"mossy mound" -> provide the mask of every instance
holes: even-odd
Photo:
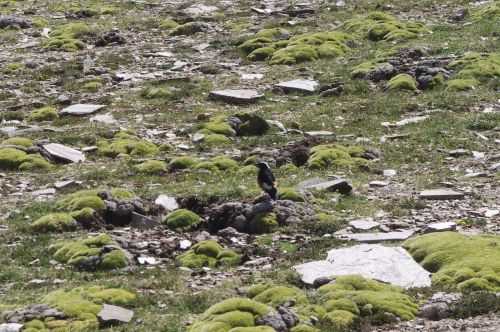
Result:
[[[30,227],[32,231],[37,232],[43,233],[48,232],[58,232],[71,231],[75,230],[78,226],[77,221],[70,215],[66,213],[53,213],[44,216],[38,219],[31,224]]]
[[[218,134],[226,136],[235,136],[236,132],[227,121],[227,117],[217,117],[212,120],[208,122],[201,125],[200,128],[202,133],[211,134]]]
[[[349,20],[344,23],[343,28],[346,32],[352,33],[373,41],[381,41],[381,40],[398,42],[418,38],[420,34],[427,32],[427,30],[423,24],[418,22],[407,22],[401,21],[389,14],[382,12],[372,12],[365,16],[354,18]]]
[[[416,81],[411,75],[402,73],[404,74],[399,74],[390,79],[388,83],[387,84],[387,89],[390,90],[405,90],[414,91],[418,90],[417,87],[417,83]]]
[[[246,55],[248,59],[255,61],[269,60],[269,64],[284,64],[288,65],[308,61],[312,61],[321,58],[334,58],[345,54],[350,50],[349,43],[354,39],[349,35],[341,32],[333,31],[331,32],[324,32],[308,33],[295,36],[287,40],[280,40],[276,41],[268,36],[264,35],[259,35],[244,42],[239,47]]]
[[[172,98],[173,94],[172,90],[166,87],[156,86],[145,87],[141,92],[141,96],[146,99],[167,99]]]
[[[470,53],[465,55],[460,59],[450,63],[449,67],[457,72],[447,84],[447,88],[453,90],[465,90],[472,89],[480,84],[485,84],[491,81],[498,81],[500,78],[500,53],[483,54],[475,53]]]
[[[82,89],[83,90],[87,92],[91,92],[93,93],[97,92],[103,87],[103,83],[99,81],[90,81],[83,84]]]
[[[230,138],[226,136],[219,134],[209,134],[204,137],[202,144],[203,147],[217,147],[230,145],[232,142]]]
[[[484,20],[492,20],[499,19],[500,17],[500,0],[499,2],[498,0],[491,3],[485,5],[477,9],[472,15],[473,19],[477,21]]]
[[[160,175],[166,172],[167,170],[167,165],[165,162],[157,160],[149,160],[134,166],[134,168],[138,173],[150,175]]]
[[[234,115],[240,122],[237,132],[238,136],[260,136],[265,134],[270,128],[270,126],[265,119],[253,113],[242,113]]]
[[[28,121],[38,122],[43,121],[51,121],[56,120],[59,116],[55,108],[50,106],[45,106],[47,107],[40,108],[33,111],[32,111],[28,117]]]
[[[224,332],[275,332],[275,330],[266,326],[256,326],[256,320],[272,312],[272,308],[262,303],[245,298],[231,298],[212,306],[203,313],[199,320],[192,325],[187,332],[207,332],[211,331]]]
[[[48,49],[55,50],[61,50],[69,52],[72,52],[84,49],[86,44],[83,41],[84,38],[93,34],[93,30],[87,24],[78,22],[79,23],[69,23],[61,26],[57,28],[50,33],[48,41],[44,43],[44,47]]]
[[[81,268],[90,260],[95,260],[95,264],[93,264],[97,270],[106,270],[119,269],[128,266],[128,260],[125,254],[113,240],[106,234],[102,234],[100,235],[81,240],[73,241],[67,241],[59,242],[49,247],[49,251],[57,261],[71,265],[77,268]],[[106,250],[102,249],[106,246]]]
[[[170,34],[171,36],[192,35],[196,33],[205,31],[206,30],[206,26],[202,23],[198,22],[189,22],[184,24],[176,26],[176,27],[171,30]]]
[[[260,213],[253,217],[250,221],[246,227],[249,233],[259,234],[268,233],[274,232],[279,226],[277,219],[276,213]]]
[[[278,195],[279,199],[282,200],[289,200],[297,202],[304,202],[305,200],[303,196],[296,190],[292,188],[280,188]]]
[[[280,305],[283,305],[288,302],[293,303],[298,306],[308,304],[308,300],[304,292],[296,287],[282,286],[275,285],[267,283],[259,284],[253,286],[248,289],[247,294],[251,299],[268,305],[272,307],[276,307]]]
[[[196,159],[192,157],[186,156],[181,156],[183,157],[178,157],[171,160],[169,163],[168,167],[170,171],[174,171],[188,169],[193,167],[199,163],[200,162]]]
[[[13,137],[2,141],[1,145],[9,145],[21,147],[25,148],[29,148],[33,146],[33,142],[31,139],[22,137]]]
[[[215,267],[219,265],[232,266],[238,265],[242,258],[235,252],[229,249],[224,249],[220,244],[213,240],[206,240],[198,243],[185,253],[180,255],[176,259],[181,266],[192,268],[200,268],[205,266],[210,267]]]
[[[7,170],[32,171],[49,170],[53,167],[51,164],[39,155],[29,154],[21,150],[14,148],[0,148],[0,169]],[[12,143],[24,143],[17,140]],[[9,140],[2,142],[4,143]],[[25,143],[28,144],[27,140]]]
[[[96,211],[101,211],[105,209],[105,204],[103,200],[98,196],[98,190],[83,190],[68,195],[64,197],[56,202],[56,207],[61,210],[68,211],[74,211],[81,210],[85,208],[91,208]]]
[[[43,322],[38,320],[29,322],[29,327],[36,331],[44,331],[48,330],[61,331],[95,331],[99,329],[99,324],[97,316],[102,307],[102,303],[124,306],[131,306],[135,304],[136,300],[136,295],[128,291],[122,289],[104,288],[96,286],[94,287],[85,287],[75,288],[71,290],[60,290],[54,291],[46,295],[42,300],[43,303],[58,309],[69,317],[65,320],[47,320]]]
[[[179,24],[175,21],[171,19],[164,19],[160,21],[159,28],[163,30],[170,30],[175,28],[179,26]]]
[[[213,158],[208,161],[199,162],[199,163],[194,166],[194,169],[206,169],[212,171],[227,171],[236,169],[238,167],[238,163],[234,160],[230,158],[223,156],[219,156]]]
[[[449,290],[472,291],[487,291],[500,292],[500,236],[491,235],[475,236],[468,236],[452,232],[444,232],[420,236],[406,241],[403,245],[410,253],[424,268],[433,273],[432,277],[433,285]]]
[[[185,209],[179,209],[168,214],[163,223],[170,229],[175,230],[186,230],[191,229],[197,226],[201,222],[201,218],[195,213],[189,210]]]
[[[119,155],[128,155],[136,157],[148,157],[157,155],[159,152],[159,148],[154,143],[147,141],[123,131],[118,133],[110,140],[101,140],[97,142],[98,152],[102,155],[113,158]]]
[[[418,311],[418,305],[398,287],[385,284],[356,275],[336,277],[335,283],[324,285],[318,289],[323,305],[326,310],[325,321],[339,328],[345,328],[355,323],[358,317],[370,317],[372,323],[378,324],[387,322],[387,318],[386,313],[390,313],[398,317],[403,320],[410,320],[414,318]]]
[[[361,166],[366,164],[368,160],[361,158],[361,157],[365,150],[362,147],[356,146],[326,145],[319,145],[311,148],[311,154],[308,160],[308,167],[312,169],[324,169],[332,167],[336,168]]]

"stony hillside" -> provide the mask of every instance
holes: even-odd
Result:
[[[443,331],[494,332],[500,329],[500,1],[359,0],[251,1],[225,0],[186,1],[176,0],[0,0],[0,332],[24,331],[247,332]],[[257,186],[258,162],[267,162],[277,180],[277,201]]]

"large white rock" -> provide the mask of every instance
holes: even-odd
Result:
[[[65,108],[61,110],[60,114],[81,115],[86,115],[94,113],[101,109],[105,107],[106,105],[83,104],[82,104],[76,104]]]
[[[53,143],[43,145],[43,149],[49,154],[53,157],[62,161],[76,163],[85,161],[85,155],[81,151],[65,146],[61,144]]]
[[[329,250],[327,260],[316,261],[294,266],[294,268],[300,275],[303,282],[309,284],[313,284],[316,279],[323,277],[331,277],[354,274],[406,288],[419,287],[427,287],[431,285],[430,273],[424,269],[401,247],[388,247],[380,245],[362,244],[351,247]]]
[[[209,95],[210,98],[216,100],[221,100],[230,103],[252,103],[263,97],[264,95],[255,90],[247,89],[229,89],[227,90],[223,90],[211,91]]]
[[[348,240],[365,243],[376,243],[386,241],[402,241],[407,239],[414,234],[414,230],[405,230],[401,231],[397,231],[384,233],[380,232],[372,233],[363,233],[343,234],[339,234],[337,237],[344,240]]]
[[[0,332],[17,332],[22,330],[23,324],[13,323],[3,323],[5,324],[0,324]]]
[[[296,91],[308,93],[312,93],[316,91],[319,87],[319,83],[315,81],[311,80],[298,79],[294,80],[277,83],[276,86],[282,89],[287,92],[290,91]]]

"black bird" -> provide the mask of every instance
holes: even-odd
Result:
[[[277,187],[276,189],[277,184],[275,178],[269,165],[265,162],[258,162],[256,165],[259,170],[257,178],[257,181],[261,189],[265,192],[270,196],[272,200],[277,200]]]

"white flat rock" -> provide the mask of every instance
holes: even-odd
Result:
[[[83,104],[82,104],[76,104],[65,108],[61,110],[60,114],[81,115],[86,115],[94,113],[101,109],[105,107],[106,105]]]
[[[179,205],[175,197],[170,196],[162,194],[156,198],[155,203],[155,204],[160,206],[164,208],[167,211],[173,211],[179,209]]]
[[[312,284],[317,279],[321,277],[332,277],[345,275],[358,274],[364,277],[369,278],[399,286],[406,288],[419,287],[427,287],[431,285],[430,273],[424,269],[401,247],[387,247],[380,245],[374,245],[362,244],[347,248],[334,249],[328,252],[328,256],[326,260],[311,262],[295,266],[293,267],[301,276],[303,283]]]
[[[444,189],[435,189],[422,191],[420,194],[420,198],[424,199],[433,200],[449,200],[462,199],[464,196],[464,194],[450,189],[442,188]]]
[[[23,328],[23,324],[13,323],[3,323],[5,324],[0,324],[0,332],[19,332]]]
[[[85,161],[85,156],[82,152],[72,148],[65,146],[61,144],[53,143],[43,145],[43,149],[49,154],[53,157],[62,161],[76,163]]]
[[[456,230],[457,224],[454,222],[436,222],[438,223],[434,223],[428,224],[425,230],[426,233],[435,232],[451,231]]]
[[[264,95],[255,90],[247,89],[230,89],[226,90],[218,90],[210,92],[209,97],[215,100],[221,100],[230,103],[252,103],[263,97]]]
[[[294,80],[277,83],[276,86],[282,89],[287,92],[290,91],[295,91],[309,93],[314,93],[319,87],[319,83],[315,81],[311,80],[298,79]]]
[[[97,315],[100,321],[110,324],[123,323],[127,323],[131,321],[134,315],[134,312],[130,310],[117,306],[104,304],[101,310]]]
[[[372,229],[377,227],[381,224],[377,222],[376,222],[371,218],[367,218],[363,219],[358,219],[350,221],[349,224],[352,227],[357,230],[364,230],[364,231]]]
[[[407,239],[414,234],[414,230],[405,230],[403,231],[399,231],[383,233],[382,232],[376,233],[364,233],[344,234],[336,236],[340,239],[347,240],[365,243],[376,243],[386,241],[402,241]]]

